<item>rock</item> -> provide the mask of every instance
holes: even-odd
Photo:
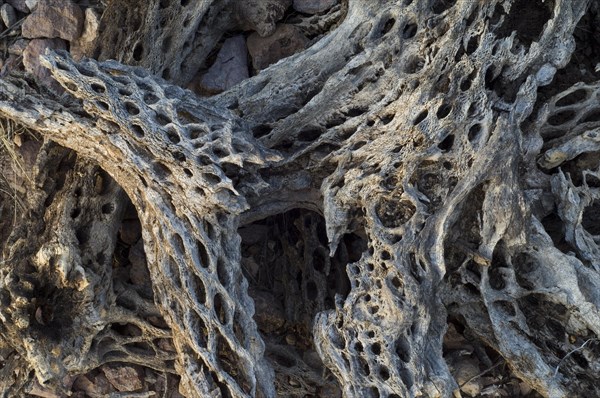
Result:
[[[21,156],[23,160],[24,165],[32,169],[37,159],[41,145],[39,141],[32,139],[22,142],[21,146],[20,146],[18,151]]]
[[[140,372],[135,368],[131,366],[103,365],[101,369],[111,385],[119,391],[134,391],[142,388],[143,384]]]
[[[265,291],[253,290],[248,293],[253,297],[255,305],[255,313],[254,318],[257,325],[260,330],[266,333],[273,333],[282,327],[285,323],[285,317],[284,310],[280,303],[271,293]]]
[[[265,37],[261,37],[255,33],[249,36],[247,42],[249,52],[252,58],[253,65],[256,70],[261,70],[283,58],[287,57],[303,50],[307,45],[309,41],[303,34],[299,28],[291,25],[282,24],[277,26],[276,30],[271,36]]]
[[[53,39],[34,39],[29,42],[23,53],[23,63],[25,70],[33,75],[38,83],[45,86],[58,93],[65,92],[61,85],[52,78],[50,71],[40,64],[39,57],[42,53],[43,55],[48,48],[55,50],[66,50],[66,43],[60,39],[55,38]]]
[[[241,259],[241,265],[246,272],[252,277],[257,278],[260,270],[260,265],[255,261],[253,257],[245,257]]]
[[[225,40],[217,56],[216,60],[210,68],[207,73],[202,76],[197,88],[201,93],[216,94],[226,90],[230,88],[249,77],[246,42],[243,36],[239,35]]]
[[[0,73],[0,77],[2,77],[6,75],[12,71],[13,70],[19,69],[19,68],[21,64],[21,55],[18,55],[10,54],[9,57],[2,61],[2,68]]]
[[[532,393],[532,388],[525,382],[521,381],[520,383],[519,381],[519,388],[521,396],[527,396]]]
[[[17,17],[15,9],[9,4],[3,4],[0,8],[0,15],[3,22],[6,27],[9,27],[14,25],[17,21]]]
[[[22,36],[28,38],[61,38],[65,40],[72,41],[80,37],[83,30],[84,15],[80,7],[69,0],[41,0],[34,11],[24,21],[22,27]]]
[[[311,349],[309,349],[303,353],[303,361],[309,366],[313,369],[317,371],[322,372],[323,368],[323,363],[317,352]]]
[[[124,220],[121,225],[119,233],[122,241],[128,245],[132,245],[136,243],[141,237],[141,225],[139,220]]]
[[[71,42],[70,51],[72,57],[78,61],[84,57],[90,57],[95,47],[96,40],[99,32],[100,18],[97,12],[91,8],[87,8],[85,11],[85,17],[83,29],[81,36],[77,39]]]
[[[265,37],[273,33],[276,27],[276,22],[282,19],[286,11],[290,6],[293,0],[238,0],[236,6],[235,10],[239,25],[242,30],[253,30],[257,32],[260,37]]]
[[[293,6],[294,10],[303,13],[310,14],[314,14],[321,13],[329,9],[338,3],[338,0],[293,0]]]
[[[468,396],[477,396],[481,390],[482,387],[479,379],[472,379],[480,373],[478,362],[469,358],[464,358],[455,362],[450,368],[453,375],[462,392],[470,395]]]
[[[26,5],[29,10],[32,11],[36,8],[39,2],[39,0],[25,0]]]
[[[147,267],[145,254],[143,248],[143,244],[140,239],[137,244],[130,249],[128,258],[131,264],[129,276],[133,284],[140,286],[150,285],[150,276]]]
[[[24,54],[23,53],[29,42],[29,40],[23,39],[17,39],[9,48],[8,50],[9,54],[20,56]]]
[[[465,339],[463,335],[458,332],[454,324],[450,323],[448,326],[448,328],[443,340],[444,348],[447,351],[461,350],[464,352],[472,353],[474,349],[472,345]]]
[[[159,340],[158,338],[157,346],[161,349],[165,351],[172,352],[176,352],[176,349],[171,339],[161,338]]]
[[[177,391],[179,384],[179,379],[173,375],[167,373],[166,377],[161,375],[157,380],[152,391],[156,391],[156,398],[160,397],[171,398],[185,398]]]
[[[338,398],[342,398],[341,391],[336,385],[325,385],[317,388],[316,393],[317,396],[319,397]]]
[[[150,316],[146,319],[154,326],[162,329],[166,329],[169,328],[169,327],[165,320],[161,317],[154,316]]]
[[[41,386],[37,380],[34,380],[34,381],[29,390],[28,393],[33,396],[45,398],[59,398],[61,397],[49,389],[42,386]]]
[[[27,1],[25,0],[6,0],[5,2],[13,7],[18,11],[25,13],[29,13],[31,11],[27,5]]]
[[[80,391],[84,392],[88,396],[102,396],[106,395],[114,390],[107,379],[104,374],[98,373],[94,376],[91,375],[87,376],[82,375],[77,377],[74,382],[72,387],[74,391]]]

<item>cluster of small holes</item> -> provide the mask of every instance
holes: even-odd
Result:
[[[416,211],[415,205],[405,200],[400,201],[395,198],[387,198],[383,197],[380,201],[379,206],[377,206],[376,211],[378,217],[382,223],[387,228],[397,228],[405,223],[413,216]]]
[[[563,134],[576,126],[586,124],[590,127],[596,127],[600,121],[600,109],[595,102],[595,93],[599,91],[600,87],[579,84],[565,91],[553,98],[550,102],[550,112],[546,121],[546,125],[542,127],[541,134],[543,138],[550,139],[559,136]]]

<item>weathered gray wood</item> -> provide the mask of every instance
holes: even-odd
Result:
[[[325,219],[330,253],[334,253],[345,235],[364,231],[369,248],[345,268],[351,284],[349,294],[336,296],[335,308],[318,312],[312,330],[318,353],[348,397],[451,396],[458,388],[441,348],[449,317],[459,319],[472,333],[501,355],[515,373],[545,397],[597,395],[597,347],[583,343],[596,339],[600,331],[599,296],[599,231],[592,225],[598,216],[598,118],[591,117],[597,103],[598,83],[587,81],[571,87],[554,86],[557,69],[574,70],[569,61],[575,48],[574,29],[585,12],[598,12],[598,1],[348,1],[344,21],[305,51],[276,64],[219,96],[203,100],[140,69],[110,61],[74,63],[66,54],[47,54],[44,62],[69,93],[56,101],[0,80],[0,113],[95,161],[127,192],[140,215],[155,299],[171,328],[178,353],[176,367],[183,377],[183,390],[191,396],[275,396],[273,365],[265,357],[265,345],[252,317],[255,309],[242,273],[238,226],[294,208],[316,209]],[[565,105],[561,99],[581,89],[585,97]],[[134,37],[150,40],[152,28]],[[8,338],[23,339],[19,334],[3,332]],[[210,1],[197,5],[208,13]],[[566,110],[575,114],[562,122]],[[174,81],[186,81],[183,72]],[[576,349],[580,356],[566,355]]]

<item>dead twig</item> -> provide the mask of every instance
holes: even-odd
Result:
[[[474,376],[463,383],[459,386],[461,388],[471,382],[479,378],[493,370],[506,362],[500,361],[482,372]]]
[[[591,338],[587,340],[582,344],[582,345],[577,348],[574,349],[567,353],[559,362],[556,368],[554,373],[553,378],[556,378],[558,374],[559,370],[560,367],[565,360],[570,356],[576,352],[581,351],[589,342],[594,341],[598,341],[598,339],[596,338]]]

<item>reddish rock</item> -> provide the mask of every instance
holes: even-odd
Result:
[[[111,385],[117,390],[122,392],[127,391],[133,391],[143,388],[143,383],[141,377],[141,373],[135,368],[131,366],[109,365],[104,365],[101,369]]]
[[[263,37],[265,37],[273,33],[276,27],[276,22],[282,19],[286,11],[292,3],[292,0],[238,0],[235,6],[236,16],[242,30],[253,30]]]
[[[45,86],[58,93],[62,93],[64,91],[58,82],[55,81],[52,77],[49,70],[40,64],[39,56],[45,53],[46,49],[60,50],[66,50],[66,43],[60,39],[33,39],[28,44],[23,53],[23,63],[25,70],[33,75],[38,83]]]
[[[23,160],[24,165],[32,169],[37,159],[38,154],[41,147],[41,143],[39,141],[31,139],[24,142],[20,145],[18,151],[21,156]]]
[[[76,391],[84,392],[88,396],[102,396],[107,395],[114,390],[107,379],[104,374],[95,371],[88,375],[82,375],[77,377],[74,382],[72,387],[73,391],[78,392]]]
[[[80,37],[83,30],[84,16],[83,12],[79,6],[69,0],[40,0],[36,8],[24,21],[22,27],[22,35],[27,38],[61,38],[65,40],[72,41]]]
[[[303,34],[299,28],[291,25],[280,24],[271,36],[265,37],[261,37],[255,33],[249,36],[247,42],[249,52],[252,58],[253,65],[256,70],[261,70],[285,57],[292,55],[305,49],[309,41]]]
[[[95,46],[99,31],[100,17],[96,11],[90,7],[85,10],[85,17],[83,30],[81,36],[77,39],[71,42],[70,49],[71,56],[78,61],[82,58],[91,56]]]
[[[294,10],[303,13],[310,14],[314,14],[321,13],[329,9],[338,3],[339,0],[293,0],[293,6]]]
[[[217,56],[217,58],[206,74],[203,75],[198,85],[197,90],[202,93],[213,94],[219,93],[230,88],[249,77],[247,58],[247,49],[244,37],[240,35],[225,40]]]

